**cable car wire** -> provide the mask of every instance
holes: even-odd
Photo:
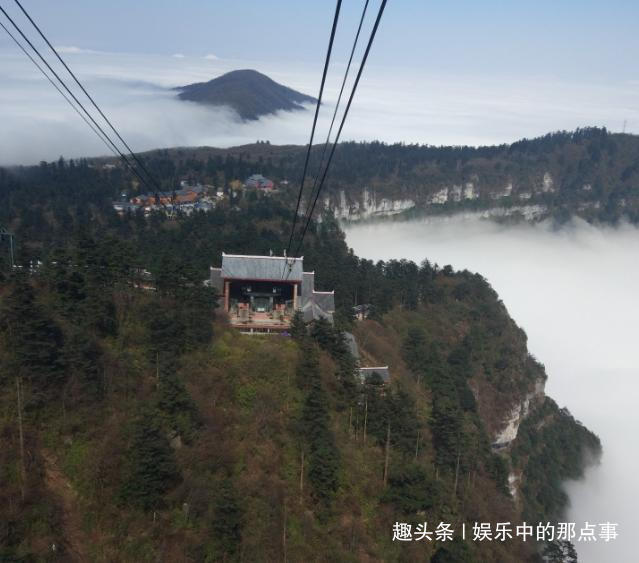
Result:
[[[65,94],[55,82],[46,72],[19,41],[4,24],[0,20],[0,26],[31,61],[40,71],[74,110],[93,131],[113,154],[117,157],[118,155],[116,151],[100,133],[89,121],[73,103],[71,99]]]
[[[125,163],[140,180],[145,185],[152,190],[154,189],[129,160],[117,146],[110,137],[88,111],[57,73],[15,22],[1,5],[0,10],[24,40],[38,56],[48,69],[54,76],[93,124],[108,141],[109,144],[116,152]]]
[[[382,16],[387,2],[387,0],[382,0],[372,31],[354,83],[334,142],[316,194],[311,208],[310,213],[307,217],[302,234],[294,255],[298,255],[313,214],[318,199],[326,179],[334,153],[340,137],[358,85],[377,31]]]
[[[303,216],[305,219],[308,215],[309,211],[318,180],[320,176],[327,149],[330,143],[330,138],[339,108],[353,58],[357,45],[369,2],[369,0],[366,0],[363,9],[354,41],[338,97],[325,143],[322,152],[319,165],[315,177],[308,203]]]
[[[335,34],[340,12],[342,0],[337,0],[333,22],[321,82],[309,143],[306,154],[303,170],[293,222],[287,248],[287,256],[290,251],[292,244],[295,230],[297,223],[297,218],[300,206],[303,189],[315,132],[321,102],[332,50]]]
[[[17,5],[52,51],[60,62],[68,72],[99,113],[128,151],[131,156],[152,182],[158,191],[160,191],[160,185],[137,156],[132,150],[95,101],[62,58],[54,47],[42,31],[22,5],[19,0],[14,0]]]

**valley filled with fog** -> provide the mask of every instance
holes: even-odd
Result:
[[[627,119],[630,133],[639,116],[636,106],[639,80],[603,86],[557,77],[472,74],[415,73],[409,68],[382,68],[372,64],[363,78],[341,139],[345,140],[423,143],[438,145],[491,145],[545,134],[550,131],[595,125],[618,131]],[[274,144],[306,144],[313,118],[313,111],[280,112],[242,123],[232,110],[179,101],[171,88],[213,79],[228,71],[249,68],[265,73],[274,80],[307,94],[316,95],[321,64],[281,64],[250,60],[222,60],[210,54],[199,56],[108,53],[63,46],[60,52],[135,151],[178,146],[206,146],[228,147],[268,140]],[[4,71],[0,100],[0,165],[35,164],[42,160],[112,155],[24,55],[11,45],[0,46],[0,65]],[[327,80],[318,131],[327,131],[331,113],[338,96],[344,65],[337,61]]]
[[[639,411],[636,404],[639,393],[639,352],[637,346],[637,321],[639,317],[639,229],[627,225],[616,228],[592,226],[578,220],[557,230],[546,224],[505,226],[477,218],[428,219],[345,225],[348,243],[358,255],[371,259],[407,258],[419,262],[423,260],[481,273],[498,293],[514,319],[527,332],[529,351],[545,365],[548,376],[545,392],[601,437],[604,452],[601,464],[587,470],[585,480],[565,484],[572,504],[566,520],[582,525],[609,521],[618,523],[619,536],[614,542],[576,543],[580,561],[595,563],[606,561],[630,561],[635,559],[634,532],[639,526],[635,503],[639,495],[639,484],[635,476],[637,462],[636,437],[639,433]]]

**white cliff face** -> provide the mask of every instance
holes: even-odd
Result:
[[[491,199],[496,202],[504,198],[516,197],[523,203],[519,205],[489,207],[479,212],[454,209],[455,216],[479,213],[482,218],[497,218],[521,215],[525,221],[536,221],[544,218],[548,212],[547,206],[539,204],[527,204],[536,194],[555,191],[554,181],[549,172],[545,172],[540,184],[528,191],[514,192],[513,183],[509,182],[500,189],[480,192],[478,185],[479,179],[475,177],[465,183],[442,187],[419,201],[419,207],[425,211],[430,207],[441,206],[451,202],[460,203],[481,199]],[[417,199],[408,198],[398,199],[380,197],[374,190],[364,187],[358,197],[347,197],[346,191],[342,190],[338,193],[324,198],[324,209],[331,210],[337,220],[352,221],[359,221],[396,215],[418,206]],[[587,190],[592,188],[587,183],[582,189]],[[427,192],[428,187],[424,186],[421,191]]]
[[[478,198],[479,194],[473,182],[467,182],[464,187],[463,196],[464,199],[473,200]]]
[[[338,219],[354,221],[362,220],[371,218],[395,215],[402,212],[415,207],[415,202],[411,199],[392,200],[387,198],[378,199],[375,193],[364,187],[360,200],[356,200],[349,203],[343,190],[339,193],[339,204],[334,207],[334,216]]]
[[[549,192],[554,192],[554,182],[552,177],[550,173],[549,172],[545,172],[543,177],[542,186],[542,192],[546,193]]]
[[[504,447],[510,444],[517,436],[518,429],[522,419],[523,419],[522,412],[523,404],[520,403],[515,405],[506,419],[506,425],[495,437],[493,443],[493,447],[498,448]]]
[[[549,209],[546,206],[537,204],[538,205],[519,205],[506,208],[504,207],[497,207],[484,210],[479,212],[458,213],[454,216],[459,217],[479,217],[484,219],[499,218],[503,218],[513,216],[520,213],[526,221],[533,221],[542,219]]]
[[[474,182],[467,182],[463,185],[454,185],[451,187],[445,187],[432,194],[426,201],[427,205],[439,205],[447,203],[449,201],[458,202],[462,200],[473,200],[479,198],[479,192]]]
[[[450,199],[455,202],[459,202],[461,200],[462,192],[462,186],[460,185],[453,185],[449,192]]]
[[[513,472],[510,472],[508,476],[508,488],[511,496],[516,504],[519,499],[519,487],[521,478],[521,474],[520,476]]]
[[[506,425],[496,435],[493,440],[493,447],[497,449],[503,448],[511,444],[517,436],[518,430],[520,425],[529,413],[531,401],[542,396],[544,392],[544,380],[538,380],[535,385],[534,389],[524,397],[522,401],[514,405],[506,417],[503,424]]]
[[[448,188],[444,188],[431,195],[431,197],[427,201],[428,204],[445,204],[448,200]]]
[[[495,200],[503,198],[508,197],[512,194],[513,187],[512,183],[508,183],[503,189],[504,190],[494,192],[491,194],[491,198]]]
[[[540,205],[528,205],[526,206],[517,206],[509,209],[510,211],[517,212],[517,211],[521,213],[527,221],[530,221],[540,219],[548,210],[546,206]]]

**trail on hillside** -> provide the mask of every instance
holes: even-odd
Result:
[[[45,469],[45,483],[47,487],[59,501],[59,506],[62,512],[61,521],[64,534],[63,541],[66,554],[73,561],[86,561],[86,556],[85,546],[87,545],[87,538],[82,528],[82,523],[77,504],[77,493],[70,482],[59,468],[55,456],[49,451],[43,449],[42,453]]]

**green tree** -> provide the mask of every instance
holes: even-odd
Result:
[[[213,526],[214,536],[214,543],[216,550],[221,556],[220,560],[225,560],[230,556],[234,556],[238,551],[241,542],[243,522],[243,513],[240,506],[236,491],[230,478],[226,478],[220,483],[215,497]]]
[[[306,326],[303,319],[303,314],[299,310],[295,312],[291,322],[290,331],[291,336],[296,340],[300,341],[307,335],[307,331]]]
[[[131,444],[127,453],[127,467],[126,476],[121,491],[121,498],[123,502],[147,511],[160,508],[164,505],[164,494],[180,482],[181,476],[172,450],[156,413],[145,408],[136,421],[133,428]]]
[[[63,342],[63,334],[57,325],[47,314],[45,310],[36,300],[33,288],[25,277],[18,275],[12,290],[6,298],[3,314],[3,328],[6,333],[8,348],[11,352],[12,366],[15,371],[27,377],[37,391],[43,391],[60,388],[65,378],[61,353]]]
[[[328,398],[322,384],[317,354],[312,343],[308,341],[301,351],[302,359],[298,368],[298,381],[304,381],[308,392],[305,399],[302,411],[301,430],[309,448],[309,456],[308,477],[313,489],[313,498],[325,508],[329,506],[338,486],[339,454],[330,425]]]
[[[102,358],[103,353],[98,341],[86,332],[81,330],[74,330],[67,339],[64,349],[65,364],[70,378],[69,384],[72,394],[80,401],[84,400],[93,401],[102,399],[105,391],[104,387]]]
[[[472,556],[467,543],[456,536],[453,541],[439,547],[435,553],[431,558],[431,563],[472,563],[477,560]]]
[[[418,512],[428,510],[434,506],[438,499],[439,492],[436,480],[422,467],[416,464],[401,467],[398,471],[391,472],[388,482],[388,488],[383,501],[391,503],[404,515],[414,514]]]
[[[197,429],[202,423],[200,415],[195,404],[182,380],[172,367],[160,369],[158,401],[157,405],[165,423],[165,428],[171,433],[175,433],[188,442],[192,440]]]
[[[564,540],[558,540],[547,543],[543,551],[544,560],[550,563],[578,563],[578,557],[574,546],[570,541]]]

